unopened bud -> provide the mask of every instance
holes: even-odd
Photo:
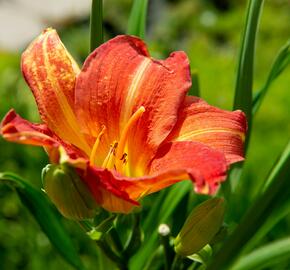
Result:
[[[62,215],[70,219],[80,220],[94,217],[97,206],[96,202],[88,188],[84,182],[80,178],[73,168],[66,164],[54,165],[51,164],[46,166],[43,170],[42,174],[43,186],[45,191],[51,200],[55,205]]]
[[[214,198],[206,201],[199,205],[195,208],[193,210],[187,219],[180,232],[176,238],[174,242],[175,250],[179,255],[186,256],[192,255],[200,250],[207,244],[208,244],[219,230],[223,222],[225,209],[225,204],[224,199],[220,198]]]

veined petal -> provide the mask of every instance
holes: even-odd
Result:
[[[243,149],[247,125],[246,118],[243,112],[238,110],[233,112],[224,110],[208,105],[206,102],[199,98],[193,97],[187,97],[185,104],[181,109],[178,116],[178,120],[174,128],[168,138],[169,141],[194,141],[203,143],[224,153],[229,164],[243,160]]]
[[[183,180],[190,179],[195,183],[195,190],[200,193],[211,194],[215,192],[218,187],[220,182],[224,180],[226,176],[227,165],[224,155],[220,152],[200,143],[194,142],[175,142],[171,143],[167,143],[159,149],[148,170],[149,175],[138,178],[131,178],[118,174],[115,170],[99,169],[95,167],[90,167],[87,173],[83,177],[99,204],[105,208],[113,212],[120,212],[127,213],[133,209],[133,207],[138,205],[137,200],[151,193],[156,192],[173,184]]]
[[[35,97],[41,117],[44,123],[62,139],[79,147],[89,154],[90,150],[85,138],[81,135],[79,126],[74,113],[74,91],[76,76],[79,72],[79,68],[60,40],[55,30],[51,29],[46,29],[38,38],[34,40],[22,55],[22,72]]]
[[[27,144],[39,146],[58,146],[59,144],[52,136],[51,132],[46,126],[41,124],[34,124],[22,118],[12,109],[6,115],[3,120],[1,124],[1,134],[3,138],[9,141],[23,144]]]
[[[38,124],[32,123],[22,118],[12,109],[6,115],[2,121],[1,126],[1,134],[3,138],[9,141],[18,143],[22,144],[26,144],[38,146],[43,146],[46,150],[52,163],[59,163],[61,156],[60,150],[66,153],[67,157],[74,161],[75,166],[80,164],[80,159],[84,159],[85,155],[82,151],[74,146],[67,143],[58,138],[45,124]]]
[[[131,197],[124,191],[119,190],[112,178],[112,174],[108,170],[89,166],[89,161],[81,150],[59,139],[53,132],[49,130],[45,124],[34,124],[20,117],[14,110],[10,110],[4,118],[1,124],[1,135],[8,141],[45,147],[51,162],[56,164],[65,163],[69,164],[76,169],[79,175],[87,185],[90,191],[93,195],[97,203],[106,209],[112,211],[126,213],[131,211],[139,203],[129,198]]]
[[[175,123],[177,112],[184,99],[185,95],[191,84],[188,59],[182,51],[171,54],[165,61],[158,61],[151,58],[144,43],[139,38],[128,36],[119,36],[98,47],[87,59],[82,70],[77,79],[76,88],[76,106],[77,116],[82,125],[83,131],[95,137],[101,132],[102,126],[106,126],[106,132],[102,137],[103,143],[99,148],[99,162],[105,158],[111,144],[119,139],[123,130],[133,113],[143,106],[145,110],[128,137],[128,158],[134,161],[134,169],[142,158],[136,150],[136,144],[151,158],[152,152],[156,151],[159,144],[167,137]]]
[[[70,166],[75,168],[77,173],[88,187],[98,205],[99,205],[108,210],[108,211],[126,213],[130,212],[134,207],[139,206],[138,202],[130,198],[126,191],[120,190],[115,179],[114,175],[119,175],[115,170],[114,172],[103,168],[99,168],[95,166],[91,166],[89,160],[78,154],[78,152],[73,149],[65,147],[58,148],[58,152],[55,156],[56,158],[55,163],[60,163],[69,164]]]
[[[227,165],[225,157],[223,153],[217,150],[211,148],[201,143],[186,141],[184,142],[177,142],[167,143],[160,147],[156,155],[151,164],[149,174],[163,174],[169,171],[182,171],[187,174],[190,179],[195,183],[195,189],[197,193],[213,194],[218,187],[220,182],[224,181],[226,177]],[[183,176],[179,180],[187,179]]]
[[[125,209],[130,209],[134,206],[139,206],[139,203],[135,200],[130,198],[130,195],[126,191],[121,189],[117,180],[116,182],[116,178],[123,177],[115,171],[111,171],[106,169],[100,168],[93,166],[89,166],[84,173],[83,178],[89,187],[98,203],[108,210],[115,212],[119,212],[128,211]],[[123,184],[126,185],[125,181]]]

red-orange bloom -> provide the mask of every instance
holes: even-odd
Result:
[[[199,98],[185,96],[191,85],[189,62],[185,52],[174,52],[165,60],[156,60],[150,57],[145,44],[138,38],[130,36],[119,36],[105,43],[90,54],[81,70],[62,44],[55,30],[47,29],[29,46],[22,56],[22,72],[35,97],[43,124],[33,124],[23,119],[12,110],[7,114],[2,123],[1,132],[5,139],[20,143],[44,146],[48,153],[52,163],[66,162],[77,168],[78,173],[89,188],[98,204],[108,210],[116,212],[129,212],[139,199],[182,180],[191,179],[195,184],[195,192],[211,194],[215,192],[219,185],[225,178],[229,164],[243,160],[243,145],[246,129],[245,115],[240,111],[229,112],[211,106]]]

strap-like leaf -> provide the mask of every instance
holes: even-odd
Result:
[[[248,122],[249,126],[249,130],[247,138],[249,138],[250,130],[251,126],[252,110],[252,98],[253,76],[254,60],[255,48],[256,34],[258,26],[259,19],[262,6],[263,0],[252,0],[248,2],[247,15],[245,27],[244,31],[243,36],[239,59],[236,82],[234,104],[234,109],[240,109],[245,112]]]
[[[143,39],[145,38],[146,26],[147,8],[148,4],[148,0],[134,0],[133,6],[131,12],[129,19],[127,31],[128,34],[138,36]]]
[[[252,114],[252,102],[254,63],[255,48],[256,38],[256,34],[258,26],[260,14],[262,8],[263,0],[248,0],[247,14],[245,28],[243,34],[238,65],[235,89],[234,104],[233,109],[239,109],[243,111],[246,115],[248,123],[248,130],[245,143],[245,151],[246,153],[251,132]],[[237,164],[232,169],[229,175],[228,179],[223,185],[223,191],[225,192],[226,198],[230,205],[232,188],[231,186],[234,178],[237,182],[238,181],[242,171],[242,164]]]
[[[102,0],[92,0],[91,14],[90,17],[90,50],[92,53],[92,51],[103,43],[103,5]]]
[[[200,95],[199,79],[197,70],[195,70],[191,72],[191,76],[192,84],[191,89],[189,91],[189,95],[194,96],[195,96],[199,97]]]
[[[66,261],[74,267],[79,270],[84,268],[79,257],[77,252],[72,242],[68,233],[65,229],[61,221],[60,215],[59,215],[43,193],[31,186],[28,182],[24,180],[20,177],[14,174],[7,172],[3,172],[5,173],[0,173],[0,179],[3,183],[7,183],[13,186],[17,192],[22,202],[27,208],[34,217],[52,244],[56,249],[63,257]]]
[[[252,111],[253,115],[257,112],[261,104],[263,99],[266,94],[272,83],[286,68],[290,63],[290,40],[288,40],[285,45],[281,48],[272,65],[271,69],[267,78],[266,82],[262,88],[258,91],[253,100],[252,107]]]
[[[226,269],[237,258],[248,242],[252,238],[274,211],[288,202],[290,195],[289,183],[290,173],[290,140],[270,174],[266,182],[267,184],[266,189],[252,205],[245,215],[240,223],[221,249],[216,255],[207,270],[220,269]]]
[[[159,198],[155,202],[150,213],[146,219],[144,226],[145,238],[143,244],[137,254],[131,259],[130,263],[131,269],[138,269],[143,267],[149,260],[151,256],[153,251],[158,247],[158,234],[157,229],[159,224],[166,223],[178,204],[191,189],[192,185],[190,181],[176,184],[172,187],[171,187],[169,193],[165,190],[159,194]]]
[[[256,250],[251,253],[244,256],[230,269],[233,270],[244,270],[261,269],[265,269],[266,266],[268,270],[269,269],[276,269],[274,265],[290,258],[290,239],[289,237],[274,242],[267,245],[263,246]],[[274,268],[270,268],[271,265]]]

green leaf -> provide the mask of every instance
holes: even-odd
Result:
[[[250,239],[254,236],[264,223],[276,209],[283,207],[284,203],[289,203],[290,191],[289,187],[290,169],[290,140],[283,152],[273,168],[266,182],[267,184],[265,190],[252,205],[248,210],[237,227],[214,258],[209,267],[208,270],[219,269],[226,269],[240,254]]]
[[[282,262],[282,261],[290,258],[290,239],[289,237],[274,242],[261,247],[257,249],[251,253],[244,256],[240,259],[237,262],[230,270],[243,270],[262,269],[267,268],[271,266],[275,269],[273,266],[278,263]]]
[[[260,13],[262,8],[263,0],[249,0],[248,2],[246,19],[245,28],[243,34],[238,63],[237,74],[235,88],[234,104],[233,109],[239,109],[243,111],[246,115],[248,123],[248,129],[246,138],[245,143],[245,153],[247,150],[248,144],[250,137],[251,132],[252,114],[252,100],[253,84],[254,62],[255,51],[256,35],[259,21]],[[233,180],[238,181],[240,177],[243,168],[243,164],[237,164],[232,168],[227,181],[223,185],[223,190],[226,198],[231,206],[231,199],[233,187]]]
[[[127,31],[128,34],[138,36],[143,39],[145,38],[146,26],[146,21],[148,4],[148,0],[134,0],[133,6],[131,12],[129,19]]]
[[[166,191],[160,192],[159,197],[155,202],[152,208],[152,213],[149,214],[144,224],[145,238],[143,244],[137,254],[130,260],[130,265],[132,269],[139,269],[143,267],[147,262],[148,264],[148,259],[157,248],[159,243],[158,240],[158,235],[157,228],[159,224],[163,223],[167,223],[167,221],[173,212],[174,212],[175,208],[182,199],[192,188],[192,184],[189,180],[188,182],[184,182],[178,183],[171,187],[169,192]]]
[[[0,179],[4,183],[6,183],[13,186],[17,192],[22,202],[27,208],[37,221],[41,228],[58,252],[62,255],[64,259],[76,269],[84,269],[80,259],[67,231],[65,229],[62,223],[59,215],[43,193],[33,187],[20,177],[12,173],[6,172],[0,174]]]
[[[275,201],[271,207],[273,212],[272,215],[267,218],[264,223],[247,245],[245,251],[251,250],[264,236],[266,236],[269,231],[281,220],[287,216],[290,212],[290,197],[287,196],[287,193],[283,192]],[[281,167],[286,161],[288,157],[290,150],[290,145],[289,143],[285,150],[282,154],[277,162],[276,166],[272,169],[262,190],[262,193],[264,193],[275,178]]]
[[[234,103],[234,109],[239,109],[245,112],[248,121],[249,129],[248,133],[247,140],[249,139],[251,125],[252,113],[252,99],[253,77],[254,62],[255,48],[256,34],[258,26],[259,19],[262,6],[263,0],[253,0],[248,2],[247,14],[245,27],[243,35],[239,58],[237,74],[236,81]]]
[[[277,200],[276,203],[280,207],[275,207],[274,211],[273,209],[273,214],[266,220],[262,226],[253,237],[250,241],[245,248],[245,252],[247,252],[251,250],[256,246],[259,241],[263,239],[263,237],[267,235],[272,229],[276,224],[288,215],[289,215],[290,211],[290,197],[287,202],[283,204],[278,202],[281,200],[284,200],[284,198],[280,198],[280,200]]]
[[[262,88],[258,91],[253,100],[252,107],[252,111],[253,115],[256,114],[262,102],[262,101],[270,87],[273,81],[275,81],[279,76],[287,67],[290,63],[290,40],[288,40],[285,45],[281,48],[273,63],[268,76],[266,82]]]
[[[123,256],[128,257],[130,257],[136,253],[139,249],[142,243],[143,237],[143,232],[141,228],[140,221],[140,213],[135,213],[133,216],[133,224],[132,231],[130,237],[129,237],[124,250],[123,252]]]
[[[191,89],[189,91],[189,95],[191,96],[195,96],[199,97],[200,96],[200,92],[199,81],[198,74],[197,70],[193,70],[191,73],[191,77],[192,83]]]
[[[100,46],[103,42],[103,5],[102,0],[92,0],[91,12],[90,19],[90,50],[91,52],[96,48]]]

